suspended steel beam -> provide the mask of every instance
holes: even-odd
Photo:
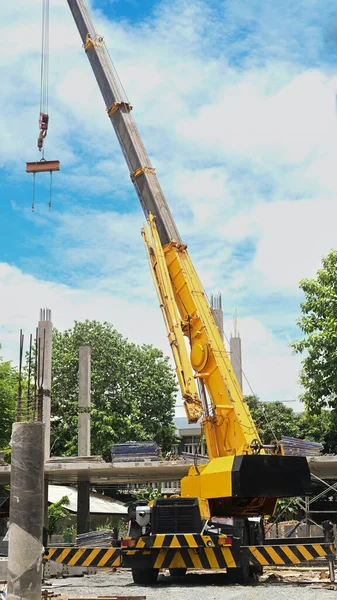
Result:
[[[31,162],[27,162],[26,165],[26,172],[29,173],[48,172],[59,171],[60,169],[60,161],[56,160],[52,161],[43,160],[41,161]]]

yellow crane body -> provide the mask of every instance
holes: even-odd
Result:
[[[263,558],[269,554],[263,551],[264,539],[263,516],[272,514],[278,498],[305,495],[310,491],[310,475],[306,457],[284,456],[279,445],[263,446],[225,348],[205,293],[178,230],[134,120],[132,108],[119,81],[102,38],[95,30],[84,0],[67,0],[79,32],[85,52],[97,81],[109,116],[127,164],[131,179],[148,223],[142,231],[175,365],[189,424],[201,421],[210,461],[204,465],[194,464],[181,482],[181,496],[159,497],[150,505],[139,500],[129,507],[129,527],[127,537],[121,541],[121,566],[132,568],[134,583],[154,583],[161,567],[182,572],[194,567],[225,568],[241,581],[261,572],[261,564],[252,563],[249,547],[260,548],[259,553]],[[326,536],[324,553],[330,553],[331,531]],[[94,556],[101,556],[101,549],[94,549]],[[273,556],[279,557],[273,547]]]
[[[173,240],[163,246],[157,230],[155,217],[150,213],[147,225],[142,231],[156,288],[176,366],[176,370],[184,401],[185,410],[189,423],[194,423],[201,417],[210,462],[206,465],[191,467],[188,476],[181,480],[181,496],[199,498],[200,513],[241,515],[272,514],[276,508],[277,497],[294,495],[294,489],[306,490],[310,487],[306,460],[301,457],[283,457],[282,448],[275,446],[273,454],[266,454],[233,369],[204,291],[189,256],[186,245]],[[190,347],[189,355],[185,343],[186,337]]]

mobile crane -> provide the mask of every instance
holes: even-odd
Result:
[[[131,507],[128,537],[122,541],[117,564],[131,568],[135,583],[155,582],[160,568],[168,568],[175,574],[183,574],[187,568],[225,568],[237,578],[242,579],[259,572],[263,564],[297,562],[331,554],[332,548],[330,541],[321,539],[315,550],[306,546],[302,552],[291,545],[264,546],[263,516],[273,514],[278,498],[305,495],[310,489],[310,475],[306,457],[284,456],[282,448],[278,444],[263,446],[231,365],[206,296],[175,223],[132,116],[132,107],[128,101],[110,62],[103,38],[97,35],[83,0],[67,0],[106,106],[107,112],[115,131],[129,169],[130,175],[148,223],[142,232],[174,359],[188,422],[195,423],[201,418],[210,461],[205,465],[193,465],[181,482],[181,496],[157,498],[151,507],[139,501]],[[49,549],[48,558],[58,559],[57,549]],[[62,551],[62,561],[76,555]],[[185,337],[190,343],[190,355],[186,350]],[[87,564],[101,565],[103,558]]]

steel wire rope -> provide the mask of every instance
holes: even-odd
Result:
[[[196,292],[195,302],[198,306],[201,315],[203,316],[204,322],[207,322],[208,317],[205,313],[197,293]],[[270,430],[275,440],[277,439],[274,430],[265,413],[263,408],[262,414],[266,424]],[[234,379],[231,373],[228,373],[229,378],[236,389],[241,395],[242,391],[237,381],[236,376]],[[223,350],[222,350],[214,339],[213,342],[222,359],[224,364],[226,364]],[[245,373],[243,369],[241,369],[242,373],[247,384],[253,396],[257,397],[256,396]],[[210,306],[209,299],[203,286],[199,279],[201,289]],[[185,273],[189,278],[192,284],[192,280],[189,274],[188,269],[185,269]],[[224,336],[228,344],[230,343],[224,331]],[[244,404],[243,405],[247,416],[248,416],[248,412]],[[254,426],[254,423],[251,416],[251,420]],[[246,425],[245,428],[248,429]],[[193,264],[192,267],[194,269]]]
[[[79,0],[79,2],[82,6],[82,13],[84,13],[86,17],[86,23],[88,27],[88,32],[91,38],[95,40],[96,33],[94,27],[85,2],[83,1],[85,0]]]
[[[275,432],[272,426],[265,413],[265,409],[263,406],[262,410],[262,414],[266,424],[267,425],[275,440],[276,442],[277,438],[277,437]],[[256,398],[258,397],[255,393],[245,372],[241,365],[241,372],[247,384],[252,395]],[[224,336],[228,345],[230,345],[230,341],[227,336],[225,332],[224,331]],[[239,363],[237,354],[233,351],[233,355],[237,361]]]
[[[124,87],[118,74],[118,72],[113,62],[110,53],[104,41],[104,48],[108,57],[112,71],[115,76],[120,87],[122,92],[121,96],[120,101],[126,101],[126,103],[130,105],[129,99],[126,92]],[[124,97],[123,99],[123,95],[124,93]]]
[[[88,29],[89,35],[93,41],[101,41],[104,51],[104,59],[106,54],[107,60],[105,66],[108,70],[111,66],[112,75],[115,75],[116,80],[119,85],[120,89],[116,88],[116,90],[120,96],[120,98],[116,98],[116,101],[125,101],[129,104],[129,100],[126,92],[122,83],[120,79],[116,68],[113,62],[105,42],[103,36],[99,36],[95,29],[88,11],[86,4],[84,0],[80,0],[84,12],[86,17],[86,22]],[[124,98],[122,97],[124,93]],[[122,94],[120,93],[122,90]]]
[[[263,408],[262,414],[269,429],[276,441],[276,435],[274,430],[265,413]],[[241,366],[241,371],[248,386],[253,396],[257,397],[244,371]],[[236,376],[234,379],[230,372],[229,376],[236,389],[239,387],[239,392],[241,395],[242,391],[237,381]],[[225,363],[225,359],[222,351],[219,347],[217,343],[215,342],[217,348],[224,363]],[[200,282],[201,287],[204,294],[209,303],[209,300],[205,290]],[[230,342],[225,332],[223,333],[228,345],[230,346]],[[238,357],[234,352],[233,354],[238,363]],[[244,428],[249,430],[250,428],[244,425],[240,424]],[[247,411],[246,409],[246,414],[248,414]]]
[[[40,112],[48,113],[49,93],[48,85],[49,83],[49,0],[42,0],[42,29],[41,52],[41,62],[40,85]]]

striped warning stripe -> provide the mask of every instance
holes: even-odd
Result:
[[[153,536],[153,542],[151,546],[146,544],[147,537],[141,538],[144,544],[133,549],[107,548],[48,548],[44,556],[44,560],[51,560],[71,566],[82,566],[111,567],[116,566],[128,568],[136,566],[144,566],[152,568],[187,568],[218,569],[239,567],[243,563],[263,566],[297,564],[323,557],[334,556],[335,549],[333,544],[294,544],[273,546],[269,545],[241,547],[238,555],[234,555],[231,546],[207,546],[206,543],[211,537],[186,534],[173,536]],[[197,546],[197,542],[200,537],[203,543]],[[163,545],[170,543],[170,547]]]
[[[333,544],[291,544],[287,545],[270,546],[268,545],[262,546],[250,546],[242,549],[243,552],[248,559],[250,564],[266,566],[267,565],[277,565],[298,564],[306,561],[310,561],[315,559],[334,555],[335,551]]]
[[[146,566],[160,569],[179,568],[214,569],[235,568],[237,565],[230,547],[209,547],[189,548],[185,547],[180,549],[172,548],[154,548],[150,551],[146,550],[126,551],[123,555],[123,567],[141,566],[144,560]]]
[[[142,537],[138,539],[135,547],[139,549],[144,548],[183,548],[187,547],[191,548],[206,547],[213,547],[218,546],[218,542],[219,536],[214,537],[206,535],[192,534],[158,534],[152,536]]]
[[[121,550],[118,548],[83,548],[70,547],[66,548],[47,548],[43,558],[46,560],[50,560],[70,566],[87,566],[104,567],[121,566]]]

